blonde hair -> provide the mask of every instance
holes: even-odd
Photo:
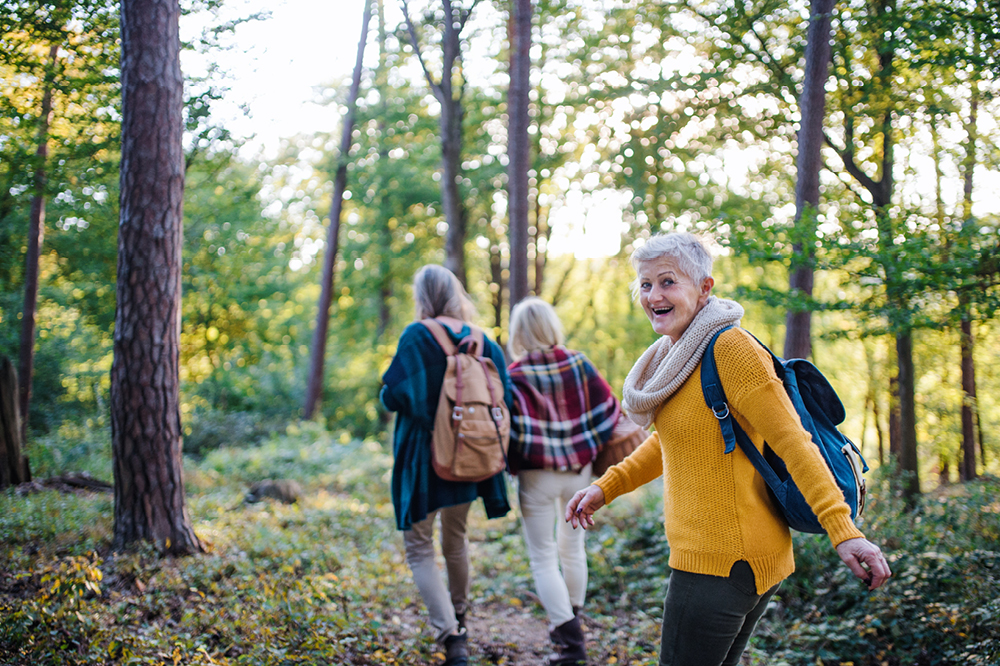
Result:
[[[633,268],[638,272],[641,263],[663,257],[669,257],[677,262],[677,268],[688,277],[700,284],[707,278],[711,277],[713,259],[704,242],[699,237],[687,232],[673,232],[654,235],[632,252],[630,259]],[[639,281],[637,276],[630,284],[633,299],[637,300],[639,293]]]
[[[529,297],[519,302],[513,309],[510,316],[510,336],[509,345],[512,356],[517,359],[533,351],[563,344],[564,340],[561,322],[553,307],[542,299],[535,297]]]
[[[415,321],[441,316],[445,316],[468,322],[475,317],[475,307],[457,277],[448,269],[439,265],[425,265],[416,272],[413,283],[413,297],[415,305]]]

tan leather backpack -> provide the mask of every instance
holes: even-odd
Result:
[[[491,477],[505,469],[510,431],[510,414],[504,401],[504,387],[493,361],[484,355],[485,347],[484,332],[480,329],[470,325],[472,332],[456,345],[448,335],[444,324],[434,319],[425,319],[420,322],[428,328],[447,356],[447,365],[437,407],[432,439],[432,459],[434,470],[440,478],[451,481],[478,482]]]

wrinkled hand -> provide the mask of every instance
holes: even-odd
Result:
[[[576,492],[567,505],[565,516],[565,520],[572,524],[573,528],[581,527],[585,530],[589,527],[594,525],[593,514],[600,508],[605,505],[605,498],[603,490],[595,485],[591,485]]]
[[[879,547],[864,538],[854,538],[842,542],[836,546],[837,553],[855,575],[866,583],[869,590],[875,590],[885,583],[892,575],[889,565]]]

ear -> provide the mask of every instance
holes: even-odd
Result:
[[[711,295],[711,291],[714,285],[714,279],[710,276],[702,281],[699,297],[700,304],[704,305]]]

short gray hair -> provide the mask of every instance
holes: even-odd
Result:
[[[668,257],[676,261],[680,271],[700,284],[705,279],[711,277],[713,259],[703,241],[696,235],[686,232],[673,232],[651,236],[646,242],[635,249],[629,258],[634,270],[638,272],[640,263],[658,259],[662,257]],[[633,298],[638,298],[638,277],[630,284]]]
[[[463,321],[470,322],[475,315],[475,308],[461,283],[453,273],[443,266],[431,264],[423,266],[414,274],[413,289],[413,297],[415,305],[415,320],[445,316]]]
[[[512,356],[517,359],[533,351],[561,344],[564,340],[561,322],[552,305],[537,297],[529,297],[520,301],[512,310],[509,323],[510,337],[509,343]]]

